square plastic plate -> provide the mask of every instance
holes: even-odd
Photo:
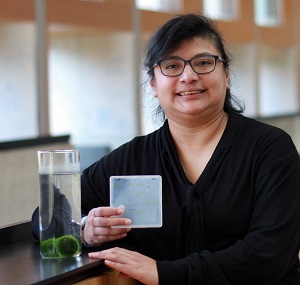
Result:
[[[125,206],[125,210],[123,217],[131,219],[132,223],[130,226],[117,226],[120,227],[142,228],[153,227],[162,227],[162,178],[158,175],[139,175],[137,176],[110,176],[110,206],[113,207]]]

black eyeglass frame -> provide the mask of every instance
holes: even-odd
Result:
[[[193,71],[197,74],[206,74],[210,73],[214,71],[216,67],[216,64],[218,60],[224,63],[228,62],[227,61],[217,55],[206,54],[204,55],[199,55],[189,60],[185,60],[181,58],[173,58],[179,60],[180,60],[184,62],[184,65],[182,70],[180,74],[172,75],[165,75],[161,67],[161,62],[162,62],[170,59],[165,59],[159,60],[153,65],[152,69],[153,69],[157,66],[159,66],[162,74],[165,76],[169,77],[173,77],[180,76],[184,71],[187,64],[188,63],[191,67]],[[191,63],[194,59],[200,58],[202,57],[211,57],[215,59],[214,62],[214,66],[212,70],[208,72],[196,72],[193,67]]]

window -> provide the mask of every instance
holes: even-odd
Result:
[[[36,92],[35,37],[35,24],[28,22],[13,22],[11,23],[1,23],[0,28],[0,112],[2,119],[0,122],[0,141],[6,141],[36,137],[38,133],[37,95]]]
[[[259,95],[260,115],[265,116],[270,116],[279,115],[298,112],[299,103],[297,94],[299,93],[298,89],[297,72],[297,67],[295,63],[297,62],[297,50],[294,48],[266,46],[261,46],[258,60],[259,60],[260,67],[258,77],[259,75]]]
[[[209,17],[220,20],[234,20],[238,18],[238,0],[204,0],[203,5],[204,11]]]
[[[176,12],[180,11],[180,0],[150,0],[152,1],[146,0],[136,0],[136,4],[138,9],[148,10],[157,11],[172,12]]]
[[[275,27],[281,25],[283,19],[282,18],[283,5],[282,0],[255,0],[255,22],[258,26]]]

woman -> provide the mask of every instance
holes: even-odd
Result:
[[[138,137],[116,149],[85,170],[82,176],[82,210],[86,216],[83,229],[83,236],[86,243],[95,246],[101,246],[103,250],[90,253],[90,258],[104,258],[106,265],[120,271],[122,276],[131,276],[145,284],[169,284],[242,285],[300,284],[298,252],[300,244],[300,190],[299,186],[300,168],[299,155],[290,137],[282,130],[245,117],[240,114],[242,110],[230,94],[229,58],[219,33],[210,20],[200,15],[189,14],[172,18],[156,32],[149,42],[145,61],[154,95],[160,105],[158,111],[165,119],[163,127],[148,135]],[[161,175],[163,182],[163,227],[154,229],[131,229],[110,227],[121,224],[130,225],[130,220],[121,217],[123,209],[109,208],[109,177],[113,175],[155,175]]]

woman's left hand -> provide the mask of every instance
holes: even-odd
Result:
[[[158,285],[158,274],[155,260],[139,253],[121,248],[116,247],[106,250],[95,252],[89,253],[89,258],[97,258],[104,259],[107,266],[120,272],[119,277],[122,278],[127,277],[131,277],[147,285]]]

